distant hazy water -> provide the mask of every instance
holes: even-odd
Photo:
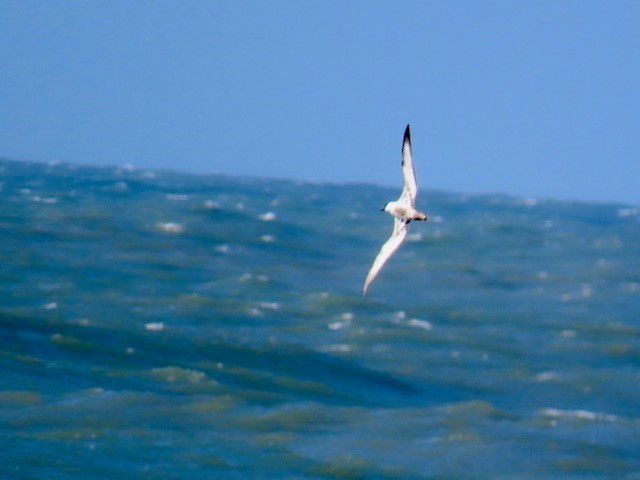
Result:
[[[72,167],[0,161],[0,476],[4,478],[151,479],[401,479],[531,479],[640,479],[640,209],[630,206],[549,201],[492,195],[472,196],[429,192],[426,184],[417,202],[432,220],[411,226],[409,239],[385,267],[364,298],[360,292],[368,268],[393,224],[380,208],[400,191],[364,185],[341,186],[106,168]]]

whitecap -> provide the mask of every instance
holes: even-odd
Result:
[[[327,345],[321,348],[322,351],[329,352],[340,352],[344,353],[349,352],[352,350],[352,346],[347,344],[330,344],[332,345]]]
[[[167,233],[173,233],[175,234],[184,232],[184,226],[176,222],[159,222],[155,225],[158,229]]]
[[[408,322],[409,325],[412,326],[426,330],[430,330],[432,329],[432,325],[429,321],[417,319],[410,319]]]
[[[329,324],[328,327],[331,330],[335,331],[346,327],[349,326],[349,322],[343,321],[337,321]]]
[[[274,236],[272,235],[263,235],[260,237],[262,242],[268,243],[272,243],[276,240]]]
[[[145,324],[145,329],[149,331],[160,331],[164,330],[165,326],[163,322],[151,322]]]
[[[258,218],[262,221],[272,221],[276,219],[276,214],[273,212],[270,211],[260,215],[259,216]]]
[[[36,195],[31,198],[32,201],[40,203],[49,204],[54,204],[58,202],[58,199],[54,197],[41,197],[37,195]]]
[[[328,328],[331,330],[339,330],[346,327],[350,326],[351,322],[354,317],[353,313],[349,312],[346,312],[340,315],[340,320],[329,323]]]
[[[216,252],[220,253],[225,254],[229,253],[230,249],[229,245],[225,244],[224,244],[217,246],[215,249]]]
[[[545,408],[540,411],[541,415],[554,418],[571,418],[583,420],[612,422],[618,420],[617,416],[610,414],[578,409],[576,410],[570,410],[550,408]]]
[[[266,302],[262,301],[264,302],[259,302],[258,305],[260,308],[274,310],[278,310],[280,306],[278,302]]]
[[[582,284],[579,292],[566,293],[561,295],[560,297],[562,301],[569,301],[578,299],[583,298],[590,298],[593,293],[593,289],[589,283]]]
[[[627,208],[619,209],[617,213],[619,217],[626,217],[640,215],[640,208],[635,207],[637,208]]]
[[[55,302],[52,302],[45,304],[44,307],[45,310],[53,310],[58,308],[58,304]]]
[[[534,377],[537,382],[544,382],[552,380],[558,378],[558,374],[554,372],[546,371],[548,372],[542,372],[538,374]]]
[[[217,210],[220,208],[218,203],[210,199],[209,199],[204,202],[204,208],[211,210]]]
[[[154,368],[150,371],[155,377],[168,382],[174,382],[199,383],[206,379],[206,374],[196,370],[188,369],[176,366],[169,366],[165,367]]]

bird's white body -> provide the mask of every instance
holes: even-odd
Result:
[[[394,217],[394,228],[390,238],[385,243],[376,257],[370,270],[366,278],[363,290],[363,295],[365,294],[369,286],[386,262],[399,247],[405,239],[409,223],[413,220],[423,221],[427,221],[427,216],[415,208],[415,202],[417,194],[417,185],[413,163],[411,148],[410,129],[409,125],[407,125],[404,136],[402,151],[402,169],[404,181],[404,188],[398,200],[388,202],[383,209]]]
[[[386,211],[396,218],[403,221],[410,220],[426,220],[426,215],[416,209],[411,205],[401,201],[392,201],[385,204],[384,210]]]

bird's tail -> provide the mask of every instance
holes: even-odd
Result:
[[[427,221],[428,220],[428,216],[422,212],[418,211],[416,211],[416,216],[414,216],[413,220],[423,221]]]

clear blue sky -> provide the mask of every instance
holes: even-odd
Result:
[[[358,1],[336,0],[308,1],[55,1],[2,0],[0,8],[0,157],[93,164],[132,164],[138,167],[341,182],[371,182],[400,187],[399,155],[403,128],[411,122],[416,166],[421,187],[466,192],[502,192],[533,196],[640,203],[640,1]]]

